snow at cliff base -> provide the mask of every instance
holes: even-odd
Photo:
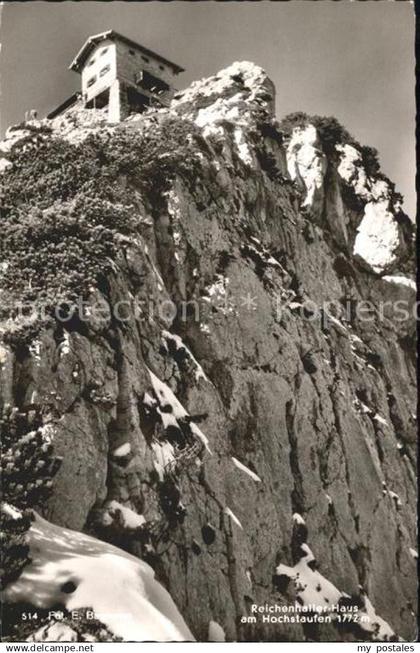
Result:
[[[56,526],[37,515],[29,533],[29,539],[31,564],[26,567],[18,580],[7,587],[5,597],[8,602],[27,601],[39,608],[48,608],[63,604],[69,611],[84,608],[92,609],[96,617],[116,635],[126,641],[194,641],[193,637],[169,594],[155,579],[153,570],[143,561],[111,545],[81,533]],[[74,592],[67,591],[74,587]]]

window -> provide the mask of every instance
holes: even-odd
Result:
[[[96,77],[95,76],[91,78],[87,81],[87,86],[88,88],[92,86],[96,81]]]
[[[95,59],[93,58],[88,62],[88,66],[92,66],[95,62]]]
[[[101,70],[99,74],[100,77],[104,77],[103,76],[110,71],[110,63],[103,68]]]
[[[129,49],[129,54],[133,56],[135,56],[135,51],[131,49]]]
[[[166,68],[162,65],[159,65],[160,70],[164,71],[165,69]]]
[[[141,57],[143,61],[146,61],[144,62],[149,63],[149,58],[145,56],[142,55]]]
[[[108,50],[107,46],[106,48],[105,48],[100,52],[100,56],[104,55]]]

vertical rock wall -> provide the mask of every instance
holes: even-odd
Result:
[[[391,188],[368,176],[354,146],[337,146],[337,157],[327,156],[315,125],[297,128],[286,142],[273,118],[274,88],[260,67],[240,62],[178,95],[170,107],[121,124],[128,133],[153,128],[168,115],[195,122],[203,138],[195,153],[201,174],[188,185],[182,175],[175,178],[158,207],[148,202],[134,182],[128,182],[137,237],[120,236],[118,253],[106,286],[92,291],[84,325],[67,325],[58,340],[54,326],[42,330],[24,355],[6,343],[1,348],[1,400],[24,407],[31,403],[46,405],[55,429],[55,451],[64,458],[45,516],[57,525],[85,531],[113,543],[148,561],[169,591],[197,640],[207,640],[210,621],[222,627],[227,640],[285,640],[353,638],[388,639],[394,632],[408,640],[415,637],[416,376],[413,318],[401,320],[394,303],[401,298],[411,310],[416,295],[409,274],[413,238]],[[345,632],[336,625],[254,624],[245,620],[255,604],[304,602],[319,595],[322,605],[345,592],[371,620]],[[126,311],[124,321],[113,315],[99,321],[94,310],[103,300]],[[77,131],[60,123],[58,135],[72,139]],[[362,316],[354,309],[363,302],[371,302]],[[303,564],[300,581],[293,575],[296,564]],[[3,336],[13,327],[10,321],[2,325]]]

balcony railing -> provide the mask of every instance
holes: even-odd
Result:
[[[168,90],[164,91],[156,92],[150,91],[152,98],[152,104],[159,104],[163,106],[169,106],[170,103],[172,99],[174,92],[173,90]]]

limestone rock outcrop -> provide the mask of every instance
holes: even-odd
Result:
[[[412,228],[388,183],[367,173],[356,147],[341,142],[331,155],[311,121],[286,135],[274,116],[274,87],[261,68],[246,62],[236,64],[178,94],[169,109],[155,109],[113,127],[92,119],[79,139],[72,114],[53,125],[41,121],[36,143],[29,142],[31,156],[56,138],[65,150],[60,166],[88,155],[92,163],[78,169],[77,185],[60,177],[67,196],[55,197],[53,181],[38,192],[28,183],[28,198],[3,199],[4,219],[26,237],[29,228],[21,210],[33,211],[32,237],[49,240],[44,278],[31,268],[32,249],[18,261],[12,256],[13,234],[2,235],[3,266],[0,272],[0,289],[8,304],[22,292],[36,301],[64,289],[67,276],[79,284],[84,271],[77,258],[80,217],[55,238],[38,228],[51,210],[88,216],[82,247],[92,247],[95,272],[83,279],[83,304],[63,322],[50,313],[45,321],[11,310],[1,315],[0,402],[20,407],[41,406],[54,432],[54,451],[63,459],[49,504],[41,507],[43,516],[55,525],[84,532],[124,549],[151,565],[197,640],[266,640],[414,638],[416,618],[416,465],[416,382]],[[367,620],[344,627],[335,621],[326,625],[249,622],[252,605],[304,603],[322,593],[320,603],[357,603]],[[26,165],[16,143],[1,178],[12,189]],[[96,179],[102,178],[100,215],[95,213]],[[394,303],[403,298],[407,314],[403,320]],[[296,566],[303,570],[304,588],[296,580]],[[154,151],[135,147],[141,137]],[[48,160],[41,174],[52,180]],[[183,130],[176,148],[170,139]]]

